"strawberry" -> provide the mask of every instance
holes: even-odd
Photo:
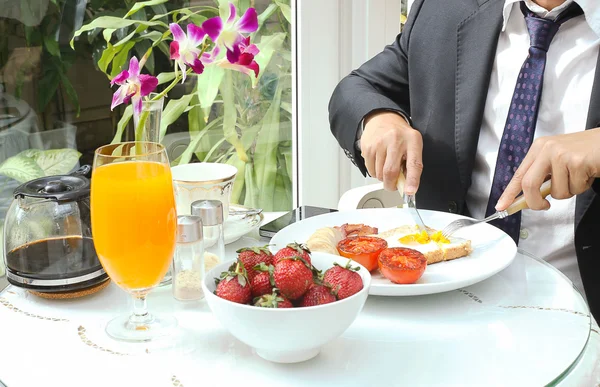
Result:
[[[305,260],[311,266],[310,250],[306,245],[295,243],[291,243],[286,246],[278,251],[275,255],[273,259],[273,264],[276,264],[283,259],[288,258],[299,256]]]
[[[313,284],[308,290],[305,294],[301,300],[300,306],[302,307],[315,306],[335,302],[337,298],[331,293],[331,289],[324,285]]]
[[[304,295],[313,282],[313,273],[309,265],[300,257],[292,257],[282,259],[276,264],[273,275],[276,286],[284,296],[291,300],[296,300]]]
[[[252,269],[257,273],[251,281],[251,285],[252,297],[254,298],[262,296],[266,294],[272,293],[273,289],[275,286],[273,275],[274,267],[271,265],[267,266],[264,262],[256,266]]]
[[[293,308],[293,305],[290,300],[283,296],[278,293],[277,289],[273,289],[273,292],[254,299],[254,305],[259,307],[272,308]]]
[[[361,268],[357,267],[350,267],[350,261],[348,261],[347,265],[343,267],[336,263],[324,273],[323,279],[323,283],[331,288],[339,300],[349,297],[363,289],[363,284],[361,276],[356,272]]]
[[[220,278],[215,280],[217,286],[215,293],[217,296],[235,303],[246,304],[250,302],[252,298],[250,285],[248,281],[245,269],[240,261],[236,261],[230,266],[229,271],[221,273]]]
[[[244,248],[237,250],[238,255],[238,259],[244,264],[244,266],[247,271],[248,278],[251,282],[255,275],[258,274],[254,269],[254,267],[263,263],[269,265],[273,263],[273,256],[267,245],[262,247],[250,247]]]

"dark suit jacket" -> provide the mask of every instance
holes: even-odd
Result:
[[[423,157],[424,169],[417,198],[419,206],[428,209],[468,214],[465,197],[469,188],[492,68],[503,19],[502,14],[504,0],[418,0],[414,4],[403,31],[392,44],[341,81],[334,92],[329,107],[332,132],[345,152],[365,175],[364,161],[355,147],[357,130],[363,117],[374,110],[385,109],[398,111],[411,118],[411,125],[420,131],[424,140]],[[575,242],[578,262],[590,308],[596,319],[600,319],[600,180],[596,179],[593,188],[577,197],[575,220]],[[600,127],[600,65],[597,65],[586,129]]]

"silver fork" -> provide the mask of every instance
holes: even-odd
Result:
[[[497,219],[501,219],[520,211],[529,208],[523,195],[520,195],[505,211],[499,211],[492,215],[482,220],[460,219],[452,222],[445,227],[442,231],[442,234],[446,239],[460,229],[484,222],[489,222]],[[551,181],[549,180],[543,183],[540,189],[540,193],[544,198],[551,193]]]

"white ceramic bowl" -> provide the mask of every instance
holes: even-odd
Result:
[[[191,211],[191,205],[194,201],[201,200],[218,200],[223,203],[224,221],[228,217],[231,192],[236,175],[238,171],[236,167],[227,164],[215,163],[203,163],[179,165],[171,168],[172,175],[174,186],[177,211],[178,215],[189,215]]]
[[[316,356],[324,345],[338,337],[350,326],[362,309],[367,298],[371,280],[369,272],[363,267],[353,262],[353,266],[360,266],[359,273],[363,281],[363,289],[351,297],[328,304],[312,307],[272,309],[234,303],[218,297],[213,293],[216,288],[214,280],[232,264],[230,260],[215,267],[206,275],[202,285],[208,305],[219,321],[234,337],[255,349],[258,355],[269,361],[281,363],[294,363],[308,360]],[[318,269],[324,271],[335,263],[345,266],[348,259],[316,252],[311,254],[312,263]]]

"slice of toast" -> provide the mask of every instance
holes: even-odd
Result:
[[[449,243],[436,242],[431,240],[424,243],[417,241],[421,238],[415,238],[415,240],[411,240],[410,236],[414,236],[419,234],[419,228],[415,225],[410,226],[406,225],[378,234],[377,236],[386,240],[389,247],[405,247],[414,249],[421,252],[426,258],[428,264],[432,264],[455,259],[467,256],[472,251],[471,242],[465,239],[453,237],[449,238]],[[432,235],[436,230],[428,228],[429,235]],[[403,241],[399,239],[410,239]]]

